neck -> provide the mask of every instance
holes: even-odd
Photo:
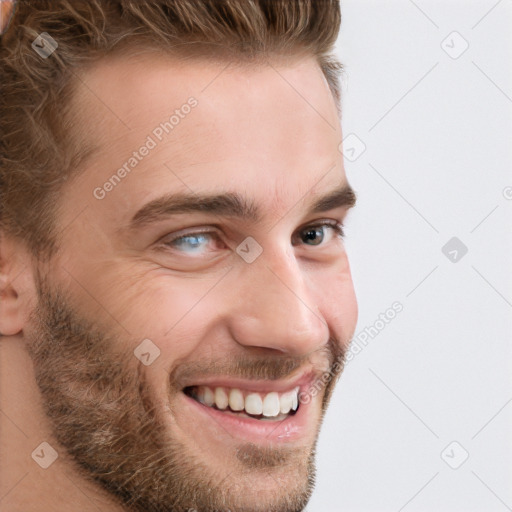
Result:
[[[0,336],[0,509],[4,512],[15,512],[21,510],[25,512],[67,512],[72,509],[84,512],[121,512],[125,510],[117,504],[102,490],[82,476],[66,452],[57,442],[52,434],[50,423],[43,410],[41,396],[35,380],[32,362],[26,350],[23,336]]]

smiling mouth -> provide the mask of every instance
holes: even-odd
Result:
[[[183,389],[184,394],[203,405],[229,415],[233,415],[242,418],[249,418],[264,421],[281,421],[296,414],[300,406],[298,398],[299,387],[283,393],[276,392],[262,393],[247,391],[235,388],[200,386],[188,386]]]

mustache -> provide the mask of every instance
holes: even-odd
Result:
[[[249,357],[245,353],[239,357],[234,356],[229,359],[187,362],[185,361],[175,362],[175,367],[169,374],[171,388],[181,389],[180,382],[189,381],[199,377],[207,377],[219,375],[250,380],[279,380],[289,378],[298,370],[302,368],[310,368],[319,377],[326,372],[330,371],[333,367],[339,367],[344,365],[347,350],[345,345],[331,335],[327,343],[312,353],[298,356],[292,356],[288,354],[256,355]]]

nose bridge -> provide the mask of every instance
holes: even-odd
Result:
[[[309,292],[307,282],[304,278],[304,271],[294,257],[289,255],[285,249],[265,250],[259,258],[241,271],[239,275],[241,282],[236,291],[241,294],[243,300],[237,300],[238,308],[232,319],[233,334],[239,344],[270,348],[289,353],[301,354],[310,353],[324,344],[328,338],[328,326],[319,311],[313,295]]]

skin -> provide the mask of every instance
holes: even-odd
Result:
[[[0,32],[2,32],[7,26],[10,20],[11,15],[13,6],[13,3],[9,0],[4,0],[0,2]]]
[[[343,206],[320,214],[306,214],[309,202],[347,181],[340,150],[341,129],[332,95],[314,59],[305,57],[269,65],[240,67],[210,62],[178,62],[162,55],[146,54],[142,57],[113,57],[100,62],[82,75],[88,87],[79,90],[75,99],[82,135],[99,146],[76,176],[66,182],[59,197],[57,221],[61,248],[49,265],[33,259],[21,243],[3,234],[0,249],[0,384],[2,392],[0,407],[0,503],[4,511],[68,510],[71,503],[76,510],[122,511],[130,504],[134,510],[210,510],[285,511],[302,510],[310,495],[314,476],[314,447],[335,378],[310,399],[306,432],[300,438],[281,443],[249,442],[228,433],[212,418],[210,422],[181,407],[181,388],[207,374],[277,383],[288,382],[308,370],[316,382],[330,368],[341,360],[357,323],[357,304],[345,246],[333,230],[324,226],[322,244],[312,245],[296,240],[306,227],[327,220],[344,221],[349,209]],[[264,216],[257,222],[202,213],[183,213],[128,231],[129,220],[142,205],[166,192],[237,192],[254,201]],[[199,104],[101,201],[92,196],[170,114],[193,96]],[[207,228],[219,234],[202,240],[199,248],[163,246],[173,233]],[[44,440],[60,454],[48,469],[39,468],[29,454]],[[143,339],[150,339],[160,350],[159,358],[146,367],[132,353]],[[264,249],[255,262],[247,263],[235,249],[249,235]]]

